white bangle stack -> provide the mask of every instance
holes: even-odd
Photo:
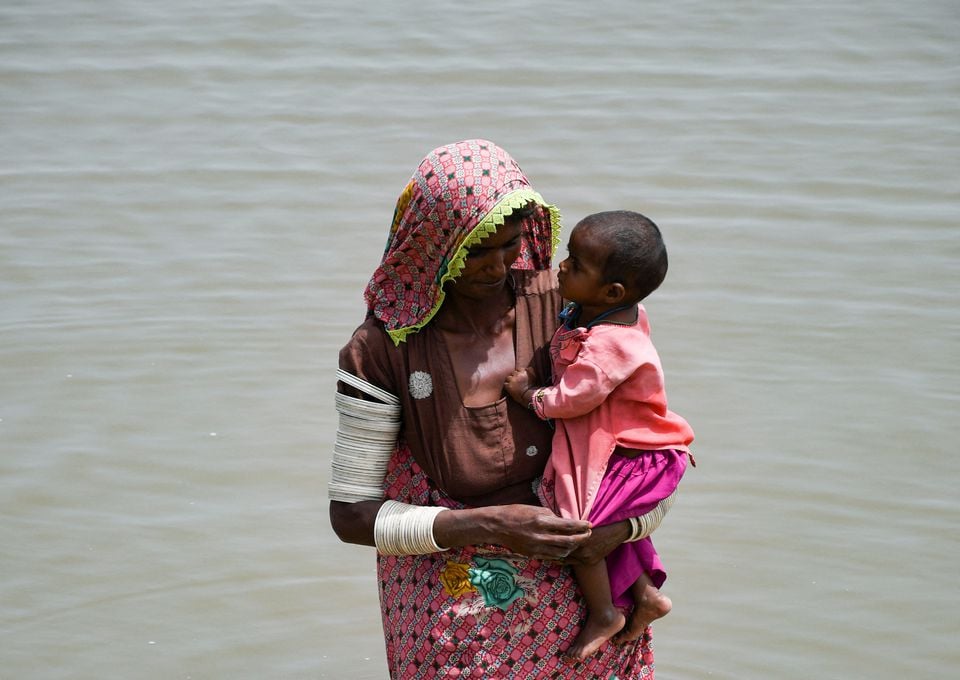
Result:
[[[401,425],[401,407],[397,397],[343,370],[338,370],[338,379],[380,400],[376,402],[352,397],[341,393],[335,394],[335,404],[340,417],[334,447],[331,476],[328,487],[330,500],[352,503],[367,500],[381,500],[383,496],[383,484],[390,458],[394,450]]]
[[[434,537],[433,526],[436,516],[448,508],[429,506],[415,506],[387,499],[378,512],[374,527],[374,538],[378,551],[385,555],[410,555],[434,553],[446,550],[437,544]]]
[[[654,509],[640,517],[630,517],[631,535],[625,542],[634,542],[647,537],[658,527],[675,500],[677,493],[676,488],[669,496],[660,501]]]

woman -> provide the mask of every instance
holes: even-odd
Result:
[[[341,352],[337,404],[341,415],[330,486],[332,526],[344,542],[377,546],[379,588],[390,677],[645,678],[654,676],[649,632],[623,645],[607,644],[584,662],[574,663],[562,658],[586,614],[567,562],[598,559],[632,536],[630,521],[591,530],[587,522],[560,518],[538,505],[532,486],[546,464],[552,432],[534,413],[504,396],[504,379],[517,368],[529,368],[545,382],[550,372],[547,350],[561,305],[550,269],[552,252],[559,239],[559,212],[532,189],[520,168],[506,152],[486,140],[469,140],[436,148],[422,162],[398,200],[384,257],[364,292],[369,315]]]

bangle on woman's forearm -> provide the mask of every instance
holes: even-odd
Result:
[[[398,397],[342,369],[337,370],[337,380],[374,398],[376,401],[355,398],[339,392],[335,396],[335,405],[339,415],[339,423],[336,433],[328,491],[330,500],[351,503],[370,500],[382,500],[384,480],[401,425],[401,405]]]
[[[448,508],[429,506],[417,506],[388,500],[383,503],[376,517],[374,527],[374,540],[379,552],[385,555],[412,555],[439,552],[446,550],[437,544],[433,532],[433,526],[436,516]]]
[[[654,509],[640,517],[630,517],[629,520],[631,532],[625,542],[634,542],[645,538],[651,534],[660,524],[665,515],[672,505],[677,495],[676,488],[669,496],[660,501]]]
[[[340,417],[334,445],[328,495],[331,500],[351,503],[368,500],[381,500],[383,496],[383,484],[390,458],[395,447],[400,426],[400,406],[357,399],[338,392],[335,396],[335,404]]]

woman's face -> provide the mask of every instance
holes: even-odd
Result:
[[[519,220],[507,220],[498,230],[475,245],[470,247],[460,275],[451,285],[450,291],[461,296],[473,299],[485,299],[503,290],[512,265],[521,252],[521,224]]]

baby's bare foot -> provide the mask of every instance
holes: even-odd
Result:
[[[570,660],[582,661],[596,652],[602,645],[624,627],[625,617],[618,609],[611,607],[606,613],[591,613],[577,637],[563,656]]]
[[[626,625],[615,638],[615,643],[622,643],[638,639],[652,622],[667,615],[673,609],[671,600],[648,582],[634,590],[635,605],[627,621]]]

